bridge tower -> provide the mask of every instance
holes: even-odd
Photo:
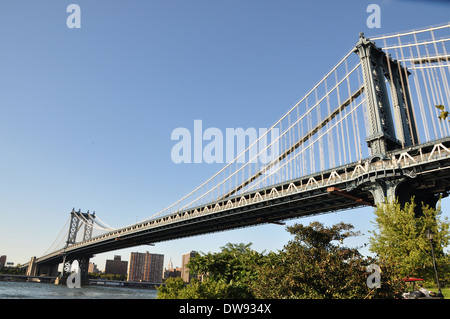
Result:
[[[409,72],[397,61],[388,56],[383,50],[375,45],[375,43],[364,37],[364,33],[360,33],[360,37],[354,51],[359,55],[363,72],[363,77],[366,94],[366,104],[368,117],[368,124],[369,132],[366,140],[373,156],[379,155],[384,156],[390,151],[418,144],[418,136],[410,97],[410,93],[407,86],[407,79]],[[389,98],[388,90],[385,83],[387,79],[388,81],[393,104],[395,123],[393,118]]]
[[[92,237],[92,233],[95,216],[95,212],[91,215],[88,210],[87,213],[83,213],[80,209],[77,213],[74,208],[70,215],[70,221],[68,235],[65,248],[76,243],[78,233],[83,227],[83,234],[82,241],[90,240]],[[88,272],[89,260],[91,256],[71,256],[65,255],[63,259],[63,270],[60,277],[65,277],[71,270],[72,263],[77,259],[79,266],[79,273],[81,277],[81,282],[84,283],[88,282],[87,276]]]
[[[366,98],[366,112],[368,119],[368,134],[366,141],[371,151],[371,161],[375,162],[381,160],[388,159],[390,151],[420,144],[409,90],[407,83],[410,72],[397,61],[393,59],[371,41],[364,37],[364,33],[360,33],[359,40],[356,45],[354,51],[360,57]],[[374,196],[375,204],[383,203],[386,199],[393,200],[397,197],[402,204],[408,201],[414,194],[419,207],[421,201],[435,207],[438,197],[419,194],[406,182],[411,177],[401,176],[388,180],[374,180],[368,189]],[[386,80],[389,85],[389,91],[386,85]],[[390,103],[390,98],[392,102],[392,109]]]
[[[95,220],[95,212],[92,214],[89,213],[89,211],[86,213],[82,213],[80,209],[77,213],[73,208],[71,213],[69,230],[67,239],[66,243],[66,247],[75,243],[78,232],[81,228],[82,225],[84,225],[83,241],[91,239],[92,235],[93,223],[94,218]],[[80,226],[80,220],[83,223]]]

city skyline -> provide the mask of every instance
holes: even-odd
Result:
[[[122,260],[122,255],[114,255],[114,259],[106,259],[105,269],[99,269],[97,264],[93,262],[90,262],[90,267],[97,270],[101,273],[108,274],[128,274],[128,264],[129,260]],[[170,270],[179,269],[181,270],[185,264],[190,260],[188,259],[184,259],[183,256],[190,255],[193,251],[187,253],[182,255],[182,265],[178,266],[174,265],[171,258],[167,261],[167,266],[163,270]],[[138,252],[131,252],[129,259],[131,260],[133,255],[131,254],[135,254]],[[122,268],[125,267],[125,271],[119,270],[118,272],[117,268]],[[121,265],[121,263],[127,264],[125,266]],[[88,272],[94,272],[93,270]],[[5,256],[0,256],[1,257],[7,257]]]
[[[177,127],[192,127],[195,120],[202,120],[205,127],[230,128],[267,128],[309,90],[357,41],[360,31],[368,37],[448,22],[448,5],[442,2],[368,1],[349,1],[344,4],[327,1],[309,2],[287,1],[282,4],[271,1],[249,1],[245,3],[232,0],[214,4],[204,1],[137,2],[131,5],[121,1],[115,3],[76,1],[81,9],[81,29],[69,29],[66,24],[68,3],[50,2],[45,3],[4,1],[0,6],[0,39],[6,46],[0,54],[0,111],[0,144],[4,154],[0,159],[2,182],[0,186],[0,253],[16,264],[28,262],[32,256],[41,256],[51,245],[66,221],[72,208],[95,211],[102,220],[114,227],[129,225],[151,216],[188,193],[221,168],[224,164],[192,163],[174,163],[170,152],[176,143],[170,135]],[[253,227],[174,240],[100,254],[90,260],[104,270],[106,260],[113,256],[146,251],[167,256],[165,266],[171,258],[175,266],[182,266],[182,255],[194,250],[201,252],[217,251],[228,243],[253,243],[253,249],[260,251],[280,250],[291,238],[281,225],[262,225]],[[351,223],[365,235],[348,243],[356,247],[368,242],[368,231],[372,230],[373,208],[368,207],[287,221],[286,225],[317,220],[329,225],[343,221]],[[369,28],[367,6],[374,2],[381,8],[381,28]],[[443,199],[443,216],[449,216],[449,199]]]

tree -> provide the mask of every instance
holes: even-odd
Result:
[[[295,237],[278,254],[272,253],[267,256],[267,262],[258,268],[258,281],[253,283],[252,288],[256,297],[261,298],[340,298],[391,298],[399,295],[404,288],[404,284],[391,279],[392,270],[386,265],[381,265],[382,271],[382,282],[381,289],[370,289],[366,283],[368,277],[367,266],[375,261],[363,257],[356,248],[350,248],[343,245],[343,241],[347,238],[359,235],[359,232],[354,232],[351,224],[340,223],[327,228],[320,222],[313,222],[309,226],[305,226],[297,224],[286,229]]]
[[[158,299],[179,299],[177,298],[183,299],[180,295],[180,293],[184,290],[185,286],[185,284],[182,278],[180,277],[172,277],[174,278],[169,278],[165,281],[165,285],[162,285],[158,287],[157,288],[158,291],[157,296]]]
[[[263,259],[263,253],[256,252],[250,248],[252,244],[234,244],[228,243],[217,253],[202,254],[191,259],[187,266],[192,273],[204,278],[203,281],[195,280],[188,284],[184,284],[181,279],[168,279],[165,286],[159,287],[157,297],[161,299],[166,298],[200,299],[209,298],[219,299],[222,298],[232,299],[237,298],[252,298],[254,297],[249,287],[250,282],[257,279],[255,268]]]
[[[431,253],[431,246],[426,234],[427,230],[431,229],[435,235],[434,241],[434,245],[437,263],[443,271],[448,265],[448,259],[443,250],[449,243],[450,239],[448,218],[441,220],[440,216],[441,214],[440,203],[436,210],[426,205],[422,205],[423,216],[416,217],[414,210],[416,206],[413,197],[410,202],[405,204],[404,207],[397,201],[379,205],[375,212],[376,217],[375,222],[375,231],[370,231],[373,235],[370,239],[370,251],[376,253],[379,259],[395,266],[398,276],[403,278],[413,276],[421,277],[427,280],[433,281],[434,275]]]
[[[340,223],[327,228],[320,222],[314,222],[307,226],[296,224],[286,229],[295,237],[280,252],[258,253],[250,248],[251,244],[227,244],[217,253],[208,253],[192,258],[188,265],[191,272],[203,276],[203,281],[194,280],[186,285],[181,278],[171,278],[166,281],[166,285],[158,288],[158,298],[216,298],[266,298],[271,299],[294,298],[396,298],[404,289],[404,282],[396,279],[394,265],[387,263],[379,264],[381,271],[381,289],[368,288],[367,282],[369,274],[365,269],[376,260],[362,257],[357,248],[350,248],[344,245],[344,240],[350,237],[358,236],[360,232],[354,232],[351,224]]]
[[[256,274],[254,270],[255,265],[259,262],[263,254],[251,249],[251,243],[246,245],[242,243],[238,244],[233,244],[229,243],[222,247],[220,253],[210,253],[195,257],[188,264],[190,271],[199,275],[205,275],[209,278],[218,281],[230,282],[232,281],[246,283],[256,279]]]
[[[308,227],[298,224],[286,228],[294,237],[279,254],[270,255],[271,262],[259,268],[259,281],[253,285],[256,295],[263,298],[339,298],[348,297],[356,293],[360,285],[352,281],[357,277],[361,277],[356,281],[364,283],[365,270],[362,265],[360,256],[356,249],[352,249],[334,244],[334,240],[342,243],[344,239],[358,234],[351,231],[353,226],[342,223],[329,227],[324,227],[320,222],[313,222]],[[357,276],[348,276],[350,272]]]
[[[175,278],[168,278],[164,285],[157,287],[158,291],[157,298],[160,299],[224,299],[239,298],[241,297],[232,295],[232,290],[229,284],[208,279],[202,282],[195,279],[187,285],[180,276]]]

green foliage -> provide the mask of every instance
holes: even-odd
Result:
[[[0,274],[20,275],[22,275],[26,272],[25,271],[18,267],[0,267]]]
[[[194,273],[205,278],[202,282],[195,280],[188,284],[184,284],[181,278],[170,278],[166,281],[165,285],[158,288],[158,298],[163,299],[179,298],[188,299],[205,299],[212,298],[216,299],[225,298],[229,299],[244,298],[252,298],[254,297],[249,288],[249,282],[257,279],[256,275],[255,268],[263,259],[263,254],[255,251],[250,248],[251,244],[229,244],[221,248],[221,251],[217,253],[210,253],[195,257],[191,259],[187,266],[192,274]]]
[[[379,259],[387,263],[394,265],[399,276],[403,278],[413,276],[424,278],[426,280],[433,281],[434,275],[431,253],[431,246],[426,234],[427,230],[431,229],[435,235],[434,242],[434,246],[437,262],[442,270],[448,269],[448,259],[443,250],[450,243],[449,224],[448,219],[440,220],[441,211],[439,205],[437,211],[427,206],[422,206],[423,215],[417,217],[414,211],[416,205],[413,198],[410,203],[406,203],[403,208],[397,201],[378,206],[375,212],[376,218],[375,231],[371,231],[373,237],[370,238],[370,250],[378,255]]]
[[[184,283],[183,279],[179,277],[174,278],[168,278],[165,283],[157,288],[158,290],[157,298],[160,299],[233,299],[250,298],[254,297],[248,292],[248,287],[240,283],[233,282],[227,283],[222,280],[217,281],[210,278],[207,278],[201,282],[195,279],[188,284]]]
[[[368,275],[365,268],[374,261],[363,258],[356,249],[343,246],[343,240],[360,234],[352,231],[353,225],[341,223],[330,227],[324,227],[322,223],[314,222],[308,226],[296,225],[287,228],[290,233],[294,235],[294,239],[288,243],[280,253],[276,254],[272,253],[267,256],[268,262],[258,269],[258,281],[251,286],[257,298],[273,298],[277,299],[286,298],[368,298],[393,297],[399,295],[403,289],[402,282],[391,280],[387,265],[381,266],[385,276],[381,289],[368,289],[366,282]]]
[[[117,281],[126,281],[127,279],[127,275],[108,274],[100,273],[88,273],[88,278],[95,279],[101,278],[101,279]]]
[[[233,281],[245,284],[256,279],[256,275],[254,268],[261,260],[263,254],[255,251],[250,248],[252,244],[234,244],[228,243],[226,246],[222,247],[220,253],[210,253],[192,258],[188,265],[190,271],[199,275],[206,275],[211,279],[217,281],[222,281],[228,283]]]
[[[169,278],[165,281],[165,285],[162,285],[157,288],[158,291],[157,298],[162,299],[182,299],[184,291],[185,285],[184,281],[181,277],[178,277],[174,278]]]
[[[449,114],[449,112],[447,111],[445,111],[445,107],[442,105],[435,105],[436,109],[437,108],[441,111],[439,117],[438,115],[439,120],[443,120],[447,119],[447,118]],[[449,120],[450,122],[450,119]]]
[[[439,257],[439,264],[443,273],[449,269],[449,260],[441,248],[449,244],[448,224],[439,220],[440,209],[436,210],[424,207],[424,217],[414,217],[414,203],[411,202],[402,209],[398,203],[380,207],[375,212],[378,232],[373,232],[374,236],[371,240],[371,250],[378,254],[377,258],[364,258],[356,248],[350,248],[343,244],[346,239],[360,235],[350,224],[340,223],[327,228],[320,222],[314,222],[307,226],[297,224],[286,228],[293,235],[293,239],[287,243],[281,251],[266,254],[257,252],[251,249],[251,244],[228,244],[221,248],[221,252],[204,254],[191,259],[188,265],[191,272],[201,276],[203,281],[194,280],[187,285],[181,278],[169,278],[165,285],[158,288],[158,298],[173,299],[177,298],[190,299],[215,298],[213,299],[254,298],[280,299],[285,298],[359,298],[398,298],[406,287],[403,277],[414,274],[423,274],[419,271],[430,271],[430,245],[424,236],[426,229],[431,228],[436,235],[436,253]],[[377,264],[381,270],[381,288],[368,288],[367,281],[369,274],[366,270],[370,264]]]
[[[450,299],[450,288],[442,288],[441,291],[444,297],[444,299]],[[430,291],[437,293],[438,291],[439,290],[435,287],[429,288]]]

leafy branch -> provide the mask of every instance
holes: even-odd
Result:
[[[442,105],[436,105],[435,107],[439,109],[440,111],[441,109],[441,112],[438,118],[441,120],[445,120],[449,115],[449,112],[444,109],[446,108]],[[450,122],[450,119],[449,120]]]

